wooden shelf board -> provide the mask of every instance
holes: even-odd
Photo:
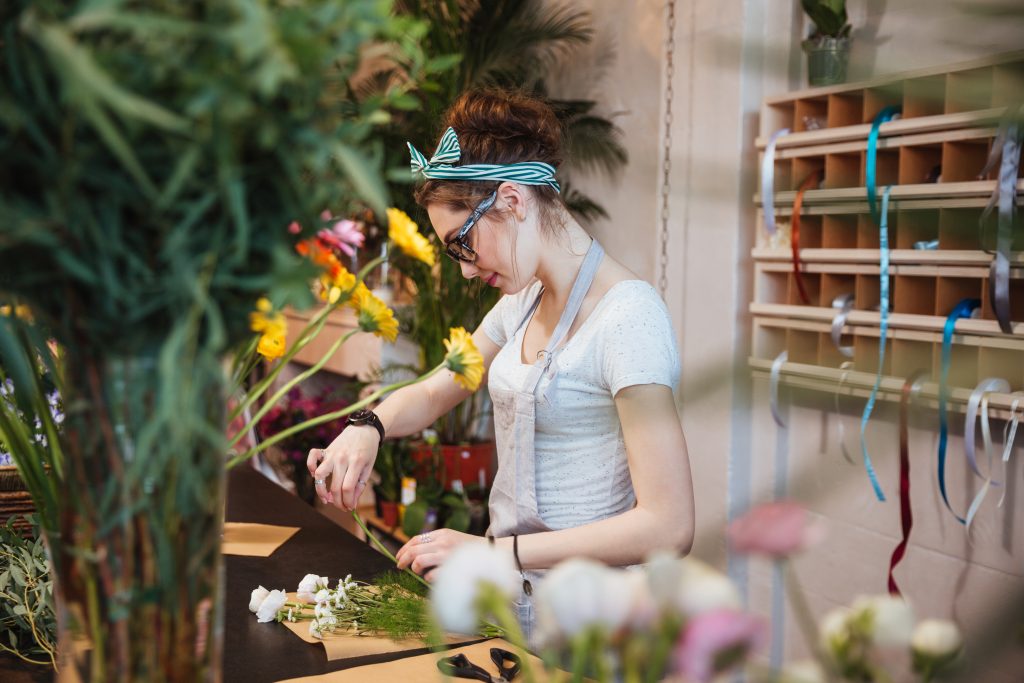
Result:
[[[935,145],[945,142],[952,142],[990,138],[994,137],[997,131],[995,127],[949,129],[945,126],[933,132],[919,133],[911,135],[893,135],[878,138],[878,149],[896,149],[906,146]],[[866,138],[870,130],[870,125],[849,127],[863,130],[861,134],[846,142],[825,141],[812,145],[778,147],[784,138],[778,139],[775,158],[779,160],[834,154],[866,151],[867,145]],[[805,135],[808,133],[797,133],[792,136]],[[926,118],[947,118],[945,117],[922,117]],[[825,131],[812,131],[816,134]]]
[[[988,267],[992,259],[992,254],[979,250],[933,250],[895,249],[890,251],[890,263],[894,265],[905,264],[916,264]],[[822,249],[800,249],[800,259],[804,264],[821,263],[861,263],[878,265],[880,257],[880,249]],[[792,258],[791,249],[785,248],[755,247],[751,251],[751,256],[756,262],[766,263],[784,262],[790,265]],[[1010,259],[1011,265],[1024,266],[1024,252],[1013,252]]]
[[[844,371],[838,369],[805,364],[782,363],[781,374],[782,381],[793,386],[835,394]],[[851,370],[847,372],[840,394],[867,398],[875,381],[875,374]],[[989,398],[990,414],[1001,419],[1008,419],[1013,401],[1024,398],[1024,394],[1012,394],[990,393]],[[879,400],[899,401],[904,379],[890,376],[882,376],[878,394]],[[915,404],[937,409],[939,388],[937,382],[925,381],[921,383]],[[948,409],[953,412],[964,413],[972,390],[953,386],[949,392]],[[756,376],[767,378],[772,364],[771,360],[750,357],[749,363]]]
[[[902,208],[897,202],[901,199],[933,199],[973,197],[984,197],[987,202],[995,188],[996,180],[980,180],[960,182],[894,185],[890,195],[890,206],[890,211],[898,210]],[[805,205],[821,204],[831,202],[846,202],[857,201],[864,202],[866,213],[866,187],[861,187],[812,190],[805,191],[803,200]],[[796,195],[795,190],[774,193],[774,201],[776,205],[792,205]],[[756,193],[753,198],[756,205],[761,206],[761,193]],[[1024,179],[1020,179],[1017,185],[1018,192],[1024,191]],[[881,187],[877,193],[881,202]],[[937,208],[943,208],[945,204],[939,204]],[[1018,203],[1023,203],[1018,197]]]
[[[815,321],[827,323],[829,327],[821,331],[828,331],[836,311],[830,307],[825,307],[762,303],[750,303],[749,311],[755,317],[755,323],[777,327],[786,327],[790,321]],[[1012,335],[1002,334],[997,321],[970,318],[957,320],[955,327],[954,340],[961,344],[968,335],[986,338],[977,344],[1016,349],[1024,347],[1024,323],[1014,322]],[[941,334],[945,325],[946,318],[941,316],[900,313],[891,313],[888,318],[889,329],[919,330]],[[876,311],[852,310],[847,317],[847,327],[852,328],[862,327],[875,330],[876,337],[880,321],[880,314]]]

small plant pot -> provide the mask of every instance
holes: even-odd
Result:
[[[379,501],[381,511],[380,516],[385,526],[392,528],[397,527],[399,523],[399,514],[398,503],[394,501]]]
[[[845,37],[837,38],[826,36],[820,36],[816,38],[805,40],[802,44],[802,48],[807,56],[808,72],[808,78],[810,86],[824,86],[846,82],[850,45],[849,39]]]

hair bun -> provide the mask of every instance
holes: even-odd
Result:
[[[449,109],[444,117],[443,128],[452,127],[457,134],[462,152],[460,164],[475,164],[480,163],[507,164],[526,161],[541,161],[558,168],[562,160],[561,144],[562,128],[552,108],[543,100],[519,91],[495,89],[476,89],[463,93]]]

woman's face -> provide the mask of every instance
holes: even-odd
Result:
[[[459,262],[463,276],[468,279],[479,278],[484,284],[499,288],[503,294],[512,294],[519,291],[533,280],[536,263],[531,259],[530,236],[523,229],[526,223],[512,220],[515,216],[499,210],[498,205],[503,203],[500,197],[494,206],[466,234],[465,241],[478,255],[474,263]],[[453,239],[470,215],[472,211],[437,203],[428,205],[427,210],[433,229],[443,244]]]

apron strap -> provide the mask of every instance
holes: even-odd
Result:
[[[534,393],[541,379],[553,362],[578,314],[584,300],[593,282],[596,273],[604,255],[603,249],[594,238],[578,273],[559,321],[546,346],[538,355],[538,359],[530,369],[523,387],[525,393]]]

